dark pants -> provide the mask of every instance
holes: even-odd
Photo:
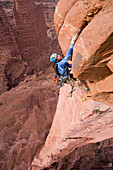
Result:
[[[73,74],[69,74],[68,77],[64,82],[64,83],[69,84],[72,86],[76,86],[76,83],[77,79],[73,77]]]

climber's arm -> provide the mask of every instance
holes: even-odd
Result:
[[[70,68],[72,68],[72,64],[67,63],[67,66]]]
[[[65,65],[71,56],[72,56],[73,50],[74,45],[81,31],[79,28],[78,34],[77,32],[73,37],[71,41],[71,44],[65,57],[59,62],[59,66],[64,67],[65,67]]]
[[[74,44],[71,44],[66,55],[59,63],[60,66],[65,67],[66,64],[69,59],[72,55]]]

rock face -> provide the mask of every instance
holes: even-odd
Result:
[[[83,98],[90,93],[86,90],[84,91],[83,85],[79,86],[79,83],[77,83],[76,89],[73,94],[72,98],[67,97],[71,89],[69,85],[66,85],[60,89],[60,94],[56,112],[51,129],[48,136],[44,146],[39,155],[39,156],[34,159],[32,163],[32,168],[33,170],[46,168],[55,163],[59,161],[59,159],[67,155],[75,149],[83,145],[90,143],[94,143],[108,138],[113,137],[113,129],[112,125],[113,113],[113,84],[112,61],[113,49],[112,45],[113,37],[113,2],[107,0],[103,1],[99,0],[89,1],[69,0],[60,0],[56,8],[55,13],[55,25],[60,45],[65,56],[69,46],[72,36],[76,33],[81,29],[81,33],[78,39],[75,44],[72,59],[73,71],[74,77],[87,81],[90,91],[91,98]]]
[[[7,44],[7,49],[3,50],[2,48],[1,53],[6,56],[7,60],[7,62],[5,58],[4,60],[5,62],[3,66],[2,73],[0,80],[1,91],[0,94],[7,89],[11,89],[11,88],[16,86],[22,81],[25,79],[26,75],[33,74],[34,72],[38,75],[39,72],[43,70],[44,75],[45,74],[49,74],[52,70],[49,70],[49,73],[47,72],[46,68],[49,67],[49,57],[52,53],[57,51],[58,53],[62,54],[58,42],[55,30],[53,25],[54,13],[55,6],[58,1],[52,2],[41,1],[35,2],[37,1],[30,0],[29,3],[24,3],[27,1],[17,1],[9,0],[11,1],[1,0],[2,7],[1,5],[2,21],[3,19],[4,25],[1,26],[7,36],[8,37],[4,36],[4,39],[1,31],[1,40],[9,42]],[[15,62],[17,67],[18,64],[19,71],[17,75],[15,71],[16,70],[18,71],[14,64]],[[3,48],[6,48],[5,44]],[[1,60],[3,60],[3,57],[1,57]]]
[[[55,8],[59,0],[35,0],[35,4],[42,4],[43,6],[43,10],[44,14],[47,27],[49,28],[53,27],[54,18],[54,14]]]
[[[19,50],[20,48],[20,53],[22,53],[22,59],[32,66],[32,68],[36,70],[41,70],[44,65],[42,65],[40,57],[41,57],[40,54],[45,51],[45,50],[47,47],[47,40],[48,42],[47,33],[47,29],[45,23],[44,17],[41,5],[40,6],[36,6],[33,1],[34,0],[30,0],[28,4],[27,1],[23,0],[24,1],[15,1],[14,7],[14,11],[16,23],[16,36],[18,40]],[[34,60],[32,64],[33,65],[31,65],[32,59],[30,62],[31,55]],[[40,64],[36,65],[37,61],[38,63],[40,60]],[[42,61],[44,60],[43,58]]]
[[[3,170],[7,169],[9,170],[16,169],[27,170],[31,163],[38,150],[38,153],[44,143],[45,140],[52,122],[56,107],[57,103],[57,99],[58,97],[56,88],[51,80],[50,76],[46,77],[46,80],[44,80],[44,77],[39,79],[40,78],[37,79],[36,75],[31,76],[33,77],[27,77],[26,80],[16,87],[7,92],[3,93],[0,98],[0,169]]]
[[[54,75],[47,75],[51,72],[51,68],[49,65],[49,55],[50,57],[49,40],[47,34],[47,29],[42,8],[42,5],[35,5],[34,0],[27,1],[25,0],[11,1],[11,8],[14,3],[13,12],[13,18],[8,16],[8,10],[4,10],[4,5],[7,9],[7,2],[4,0],[0,2],[0,169],[3,170],[7,169],[10,170],[15,169],[20,169],[27,170],[35,156],[37,151],[39,152],[48,134],[53,118],[56,108],[58,96],[58,90],[54,85],[53,79]]]
[[[0,74],[0,88],[1,86],[0,90],[0,94],[4,92],[7,88],[7,79],[5,75],[5,67],[10,59],[11,59],[11,54],[13,57],[14,53],[20,54],[19,53],[18,48],[14,35],[13,37],[13,32],[12,32],[10,24],[9,24],[6,16],[3,10],[1,4],[0,7],[0,20],[1,18],[0,23],[0,71],[1,69]]]
[[[51,55],[53,51],[54,52],[56,53],[56,52],[62,55],[61,49],[58,42],[58,38],[56,34],[54,23],[54,16],[55,8],[59,0],[35,0],[35,4],[38,5],[40,5],[41,4],[43,8],[43,12],[44,14],[45,20],[47,27],[47,35],[49,39],[49,46],[51,51]]]
[[[53,28],[47,30],[41,4],[36,6],[33,0],[15,0],[14,3],[13,16],[14,14],[13,22],[9,23],[2,6],[0,6],[0,56],[0,88],[0,131],[0,166],[1,170],[12,170],[12,169],[16,170],[20,169],[24,170],[29,169],[36,170],[46,168],[51,169],[51,164],[54,164],[71,153],[77,148],[87,144],[94,143],[109,138],[113,137],[113,85],[112,87],[113,73],[112,63],[113,57],[112,51],[113,27],[113,2],[106,0],[92,0],[60,0],[56,8],[55,15],[55,25],[61,47],[64,54],[67,52],[72,36],[81,28],[81,33],[75,44],[72,59],[74,76],[82,80],[86,80],[89,86],[90,94],[89,94],[83,81],[75,83],[75,90],[70,98],[69,95],[71,88],[69,85],[65,85],[60,90],[59,99],[55,116],[54,113],[56,108],[58,93],[57,89],[54,86],[53,75],[46,76],[52,70],[50,69],[48,57],[50,53],[48,46],[48,34],[49,38],[53,37]],[[47,74],[43,77],[42,72],[43,73]],[[54,116],[53,125],[52,123],[53,115]],[[47,4],[46,0],[42,2]],[[76,168],[76,162],[73,167]],[[89,158],[86,159],[89,163]],[[51,19],[49,24],[51,25]],[[45,141],[45,145],[42,147]]]
[[[113,138],[111,138],[100,142],[94,143],[96,144],[90,144],[83,146],[79,148],[76,148],[72,153],[67,156],[61,161],[57,164],[52,167],[57,167],[57,169],[112,169],[113,165]]]
[[[15,26],[13,26],[9,23],[6,15],[4,11],[2,6],[0,6],[1,11],[0,9],[1,24],[0,29],[1,29],[0,34],[0,39],[1,55],[5,56],[1,58],[1,81],[0,86],[2,87],[0,93],[1,93],[7,89],[11,89],[11,88],[16,86],[21,81],[25,79],[24,75],[29,74],[33,74],[35,71],[37,75],[42,69],[47,67],[48,63],[47,57],[49,57],[49,54],[45,51],[47,51],[49,44],[48,45],[47,29],[44,18],[44,16],[41,5],[36,6],[32,0],[30,0],[28,4],[27,2],[23,0],[24,1],[14,1],[14,10],[13,8],[15,19]],[[46,53],[46,58],[45,56],[45,52]],[[5,85],[8,84],[8,86]]]
[[[79,1],[73,0],[69,1],[65,0],[61,0],[58,4],[55,11],[55,26],[57,31],[59,42],[64,53],[66,55],[72,36],[81,28],[81,33],[74,47],[74,51],[72,59],[73,66],[72,70],[73,70],[74,77],[84,80],[88,81],[90,87],[95,100],[97,97],[100,101],[103,94],[103,101],[110,103],[111,104],[110,100],[112,100],[112,94],[109,93],[113,91],[110,81],[113,82],[113,69],[112,71],[113,63],[113,49],[112,45],[113,39],[113,2],[108,0],[100,1],[101,0],[95,1],[96,0],[90,1]],[[106,101],[106,96],[104,100],[104,92],[108,97]],[[99,98],[100,94],[100,99]]]
[[[85,102],[82,102],[82,100],[86,94],[83,89],[81,89],[77,87],[76,90],[73,94],[72,98],[68,97],[67,97],[71,89],[70,85],[66,85],[60,89],[60,94],[56,112],[55,115],[52,126],[44,146],[39,155],[38,158],[36,156],[32,164],[32,168],[33,170],[38,169],[42,169],[48,167],[55,162],[57,162],[62,158],[67,155],[74,150],[74,149],[86,144],[91,143],[95,143],[99,141],[103,140],[107,138],[113,137],[113,133],[112,132],[113,129],[112,125],[113,113],[113,107],[110,107],[110,110],[106,111],[109,107],[109,105],[106,105],[100,102],[97,102],[91,99],[91,98],[86,100]]]

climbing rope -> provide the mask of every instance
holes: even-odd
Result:
[[[88,97],[92,97],[90,96],[91,92],[89,92],[84,98],[82,101],[83,103],[87,98]]]
[[[84,98],[82,101],[82,102],[86,101],[87,97],[91,97],[91,91],[86,81],[87,88],[88,86],[87,91],[89,91],[89,92]]]

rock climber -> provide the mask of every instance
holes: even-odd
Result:
[[[69,77],[70,73],[69,75],[70,69],[68,68],[72,68],[72,64],[69,64],[68,61],[71,56],[72,56],[73,50],[74,45],[80,33],[80,29],[78,32],[78,33],[75,34],[72,39],[71,42],[70,46],[66,55],[64,58],[56,53],[53,53],[50,57],[50,61],[55,64],[53,66],[55,73],[56,85],[61,87],[65,82],[66,84],[68,79],[69,81]],[[73,77],[71,74],[71,78]]]

